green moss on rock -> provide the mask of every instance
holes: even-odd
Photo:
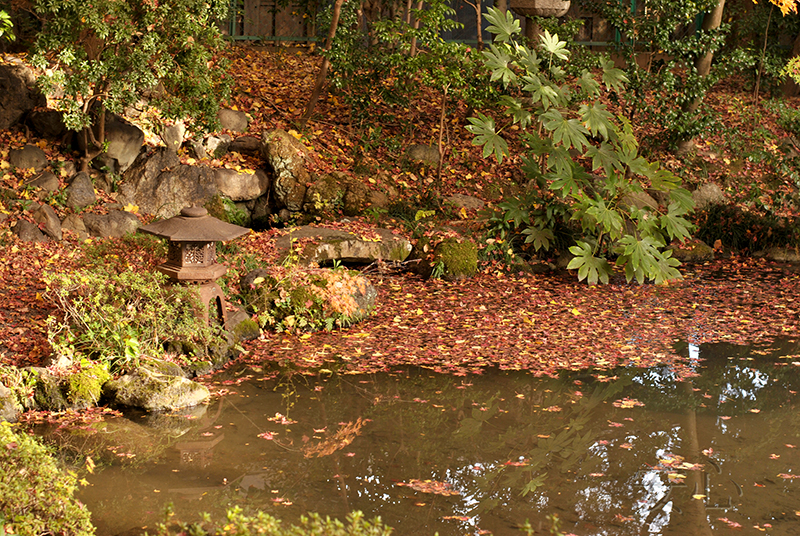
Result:
[[[441,263],[440,274],[443,279],[450,281],[465,279],[471,277],[476,273],[478,256],[476,244],[470,240],[460,240],[453,238],[447,238],[436,246],[434,250],[434,265]]]
[[[91,407],[96,405],[102,394],[102,390],[103,386],[111,377],[106,367],[100,364],[92,364],[92,365],[70,375],[67,381],[67,397],[72,407],[81,409]]]

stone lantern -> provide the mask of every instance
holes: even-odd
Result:
[[[216,262],[216,242],[231,240],[248,233],[249,229],[224,222],[209,215],[205,208],[194,206],[181,209],[180,215],[141,227],[139,231],[168,239],[168,253],[166,262],[158,266],[157,270],[167,275],[173,283],[194,285],[204,306],[203,315],[207,322],[215,321],[226,327],[228,318],[224,295],[215,281],[228,271],[225,266]]]
[[[508,5],[511,10],[523,16],[527,17],[525,32],[526,37],[538,44],[539,26],[531,17],[537,16],[544,17],[562,17],[568,12],[571,5],[570,0],[509,0]]]

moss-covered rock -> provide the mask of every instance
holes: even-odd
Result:
[[[715,259],[715,253],[713,248],[701,240],[697,239],[691,239],[682,244],[675,244],[668,247],[673,252],[673,257],[682,262],[691,263],[695,263],[709,261]]]
[[[321,215],[332,212],[341,206],[345,191],[337,175],[331,174],[318,177],[307,189],[303,205],[303,210],[308,213]]]
[[[474,276],[477,270],[477,246],[473,241],[466,239],[447,238],[438,244],[434,250],[434,273],[441,272],[441,278],[450,281],[465,279]]]
[[[210,394],[206,387],[182,377],[173,376],[160,373],[146,367],[140,367],[134,372],[110,381],[105,384],[104,393],[116,403],[124,406],[135,407],[151,411],[158,411],[171,410],[197,405],[207,400]]]
[[[99,363],[95,363],[70,374],[66,381],[67,385],[67,398],[72,408],[79,409],[83,409],[95,406],[101,397],[103,386],[111,377],[106,367]]]
[[[65,394],[65,383],[63,378],[54,374],[45,368],[35,367],[29,368],[36,376],[34,396],[35,407],[39,409],[55,411],[60,411],[66,409],[69,404]]]
[[[411,256],[419,261],[414,268],[415,272],[426,278],[438,278],[450,281],[462,280],[473,276],[477,271],[477,245],[470,239],[459,236],[452,236],[452,231],[444,231],[442,235],[435,233],[431,236],[425,236],[419,239]]]

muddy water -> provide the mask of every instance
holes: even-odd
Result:
[[[99,534],[134,534],[162,520],[166,504],[173,503],[176,519],[193,520],[203,511],[217,516],[235,504],[247,512],[262,510],[290,522],[309,511],[342,518],[353,509],[380,517],[402,535],[518,534],[526,521],[539,533],[547,533],[556,514],[563,532],[581,535],[706,535],[738,530],[744,534],[800,535],[800,457],[800,345],[789,340],[767,349],[714,345],[683,349],[696,361],[697,377],[676,383],[669,368],[625,369],[603,374],[574,374],[557,379],[537,378],[525,373],[490,372],[480,376],[448,377],[415,368],[368,376],[341,375],[323,370],[316,377],[290,376],[248,365],[217,376],[213,388],[222,393],[209,406],[170,415],[130,415],[79,429],[41,430],[65,455],[81,460],[90,455],[98,466],[79,496],[91,509]]]

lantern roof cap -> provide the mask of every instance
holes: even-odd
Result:
[[[140,227],[138,231],[169,239],[176,242],[212,242],[232,240],[248,233],[250,229],[222,221],[208,214],[207,209],[195,205],[182,209],[179,215]]]

